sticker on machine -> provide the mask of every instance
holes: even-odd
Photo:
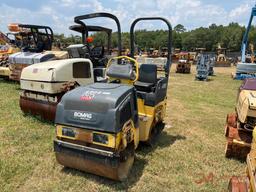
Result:
[[[110,95],[110,92],[95,91],[85,91],[80,98],[80,100],[87,101],[93,100],[95,97],[95,96],[100,95]]]
[[[81,112],[75,111],[73,114],[74,119],[85,120],[90,121],[93,117],[91,113]]]

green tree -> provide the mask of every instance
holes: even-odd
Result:
[[[175,26],[174,29],[175,32],[180,33],[186,32],[186,29],[183,25],[179,24]]]

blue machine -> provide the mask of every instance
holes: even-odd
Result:
[[[199,54],[198,57],[196,71],[197,69],[196,77],[195,75],[195,80],[203,81],[207,81],[208,80],[210,65],[210,60],[209,55],[203,54]]]
[[[256,64],[254,63],[250,63],[246,62],[246,49],[248,45],[248,38],[252,23],[254,16],[256,16],[256,4],[255,7],[252,8],[252,10],[249,22],[245,33],[243,37],[241,49],[241,63],[240,61],[237,65],[236,73],[234,77],[234,79],[241,80],[248,78],[256,78]]]

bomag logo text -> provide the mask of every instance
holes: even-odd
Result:
[[[88,120],[92,119],[92,114],[88,113],[80,112],[74,112],[74,118],[78,119],[76,118],[84,120]]]

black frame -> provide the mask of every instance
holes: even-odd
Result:
[[[167,79],[169,76],[171,64],[171,57],[172,39],[172,27],[170,23],[167,19],[160,17],[143,17],[135,19],[131,25],[130,30],[130,35],[131,53],[131,57],[134,58],[135,42],[135,31],[134,33],[135,26],[139,21],[152,20],[159,20],[165,22],[168,27],[168,43],[167,47],[168,49],[167,62],[165,66],[165,75]]]
[[[108,53],[110,53],[111,45],[111,41],[112,35],[111,37],[112,31],[111,29],[99,26],[85,25],[73,25],[69,27],[69,29],[77,32],[82,34],[82,42],[85,42],[86,38],[89,36],[89,32],[105,32],[107,35],[108,40],[107,45],[107,49]]]
[[[33,39],[36,45],[38,42],[36,38],[35,39],[35,34],[37,34],[42,35],[47,37],[49,44],[50,49],[48,50],[51,50],[53,41],[54,39],[53,30],[48,26],[37,25],[27,24],[21,24],[17,25],[21,28],[31,29],[30,30],[30,31],[33,37]],[[43,33],[39,32],[40,29],[44,29],[45,31],[45,33]],[[21,33],[22,35],[22,32]]]
[[[120,57],[122,48],[121,43],[121,27],[120,23],[118,19],[115,15],[108,13],[102,12],[98,12],[100,13],[95,13],[89,14],[78,16],[74,18],[74,22],[78,24],[83,26],[86,30],[86,26],[85,23],[81,20],[96,18],[101,17],[110,18],[114,20],[117,26],[118,40],[118,54]]]

